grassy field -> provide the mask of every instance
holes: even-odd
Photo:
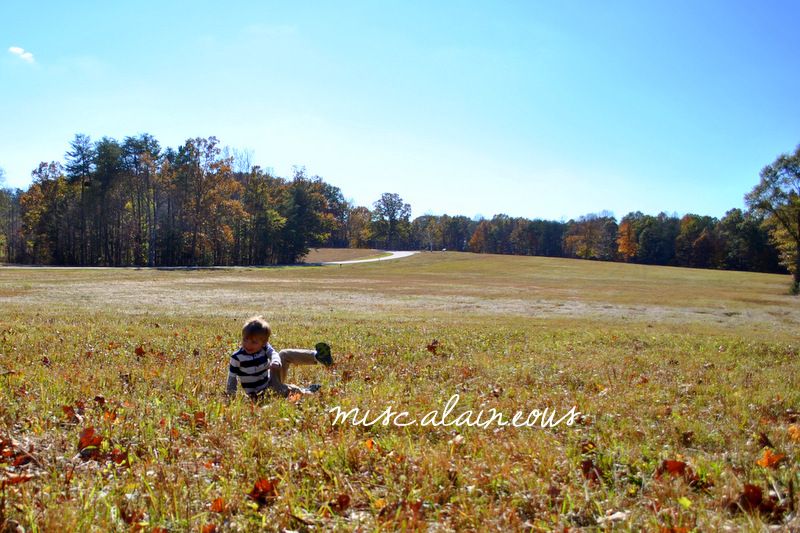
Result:
[[[303,262],[307,264],[312,264],[319,263],[370,259],[383,256],[388,254],[379,250],[371,249],[333,248],[320,248],[318,249],[313,249],[303,258]]]
[[[0,519],[19,523],[28,530],[256,531],[262,528],[298,530],[553,530],[760,531],[769,527],[796,528],[800,469],[800,300],[788,295],[789,276],[695,270],[569,260],[447,253],[421,253],[403,260],[325,267],[196,270],[0,268]],[[294,383],[322,383],[320,394],[253,404],[241,395],[228,404],[222,396],[229,354],[237,347],[242,320],[259,312],[272,322],[274,347],[309,347],[323,339],[333,345],[335,366],[292,369]],[[443,408],[453,393],[460,396],[453,416],[493,408],[505,414],[547,408],[562,413],[575,406],[583,415],[570,427],[448,427],[333,424],[330,408],[408,411],[413,419]]]

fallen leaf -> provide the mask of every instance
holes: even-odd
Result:
[[[260,505],[266,505],[272,503],[277,495],[276,490],[278,480],[274,478],[270,479],[262,478],[255,482],[254,487],[248,495],[248,497]]]
[[[765,496],[763,490],[758,486],[750,484],[745,484],[742,492],[737,499],[728,504],[728,508],[731,513],[743,512],[757,513],[768,518],[771,522],[778,522],[782,521],[785,514],[789,509],[786,501],[782,504],[776,495]]]
[[[682,476],[687,472],[688,465],[684,461],[670,460],[664,460],[656,471],[656,478],[660,478],[665,472],[673,476],[673,477]]]
[[[581,454],[590,455],[595,454],[597,450],[597,447],[595,443],[591,441],[582,441],[581,444]]]
[[[745,510],[752,510],[758,508],[761,504],[763,497],[763,491],[760,487],[750,484],[745,484],[740,498],[740,502]]]
[[[584,478],[590,481],[600,481],[602,474],[601,470],[594,463],[593,459],[589,458],[582,461],[581,464],[581,470]]]
[[[73,406],[69,405],[63,405],[62,410],[67,419],[69,423],[75,424],[83,422],[83,417],[78,414]]]
[[[437,351],[438,348],[440,344],[438,340],[437,339],[433,339],[427,346],[427,350],[434,355],[436,355]]]
[[[85,460],[94,459],[96,460],[100,458],[100,447],[104,439],[101,435],[97,434],[94,427],[88,427],[82,431],[79,437],[79,441],[78,450],[81,456]]]
[[[210,508],[211,511],[217,513],[224,513],[228,511],[228,506],[224,498],[219,497],[212,501]]]
[[[120,511],[120,516],[126,524],[133,524],[138,523],[142,521],[144,517],[144,512],[140,510],[131,510],[122,508]]]
[[[713,481],[707,478],[705,479],[701,478],[688,464],[683,461],[675,460],[664,460],[655,472],[655,479],[661,479],[666,474],[674,478],[682,477],[689,486],[696,489],[705,489],[713,485]]]
[[[799,425],[794,424],[789,426],[788,431],[789,436],[792,441],[796,442],[800,442],[800,425]]]
[[[134,351],[136,356],[139,357],[140,357],[144,356],[145,352],[145,349],[141,346],[137,346]]]
[[[286,398],[288,402],[292,403],[296,403],[301,399],[302,395],[303,394],[297,391],[292,391]]]
[[[13,485],[23,483],[33,479],[33,476],[27,475],[14,475],[16,476],[11,476],[2,480],[2,484],[7,485]]]
[[[127,451],[122,451],[115,447],[110,454],[109,457],[113,462],[119,465],[123,465],[128,466],[129,464],[129,455]]]
[[[79,437],[79,451],[83,450],[90,447],[99,447],[101,444],[103,439],[102,436],[96,433],[95,428],[90,426],[82,431]]]
[[[785,454],[775,454],[770,448],[766,448],[763,452],[762,457],[756,461],[756,464],[765,468],[774,468],[785,458]]]
[[[350,505],[350,496],[347,494],[340,494],[329,503],[330,509],[339,514],[340,514],[347,510]]]

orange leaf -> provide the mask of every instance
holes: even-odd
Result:
[[[763,455],[760,459],[756,461],[756,464],[765,468],[774,468],[785,458],[785,454],[774,454],[771,449],[768,448],[763,451]]]
[[[789,435],[791,439],[792,440],[796,442],[800,442],[800,425],[799,425],[794,424],[789,426],[788,431]]]
[[[212,512],[219,513],[225,513],[228,507],[224,499],[220,497],[212,501],[210,509]]]
[[[207,523],[201,529],[202,533],[216,533],[217,531],[217,527],[215,524],[211,523]]]
[[[89,426],[82,431],[79,437],[79,451],[82,451],[87,448],[92,447],[98,447],[102,444],[103,438],[102,436],[96,433],[94,427]]]
[[[72,405],[62,405],[62,409],[65,415],[70,423],[78,423],[81,421]]]
[[[254,487],[248,495],[253,500],[260,505],[264,505],[272,502],[275,498],[277,494],[276,491],[278,480],[274,478],[270,479],[262,478],[257,480]]]
[[[302,395],[302,393],[295,391],[294,391],[287,396],[287,400],[291,403],[296,403],[301,399]]]
[[[676,477],[685,475],[687,471],[687,465],[684,461],[670,460],[664,460],[656,472],[656,477],[658,478],[665,473],[669,474]]]
[[[7,478],[2,481],[3,484],[8,485],[13,485],[26,482],[34,478],[33,476],[25,475],[18,475],[12,476]]]
[[[127,451],[122,451],[117,448],[113,449],[110,455],[110,459],[115,463],[121,465],[125,464],[125,465],[129,464],[129,459]]]

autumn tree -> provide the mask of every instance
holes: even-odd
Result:
[[[491,246],[490,245],[490,222],[484,219],[479,221],[468,243],[470,251],[477,253],[490,253]]]
[[[638,222],[638,247],[637,258],[638,262],[646,264],[669,265],[673,263],[675,255],[675,240],[679,232],[679,219],[662,212],[658,216],[644,215]]]
[[[675,239],[675,265],[680,266],[685,266],[701,268],[710,268],[718,266],[722,262],[723,249],[716,233],[717,220],[711,217],[692,214],[687,214],[680,219],[678,235]]]
[[[20,201],[22,225],[26,237],[25,248],[26,259],[35,264],[46,264],[50,263],[63,264],[69,262],[66,233],[70,227],[64,223],[68,194],[68,185],[59,162],[42,162],[32,173],[33,182]]]
[[[372,214],[373,236],[383,244],[386,249],[391,249],[403,247],[403,241],[408,235],[410,231],[410,222],[411,206],[407,203],[396,193],[385,193],[374,204]]]
[[[618,228],[614,218],[609,212],[602,212],[598,214],[589,214],[581,217],[576,221],[571,221],[567,224],[567,228],[564,238],[564,247],[566,255],[586,259],[612,260],[616,258],[617,248],[617,236]]]
[[[414,248],[431,250],[445,248],[442,244],[442,232],[439,217],[432,215],[424,215],[414,219],[411,224],[411,244]]]
[[[617,248],[619,255],[623,261],[628,262],[635,258],[638,252],[638,237],[635,230],[634,222],[627,217],[623,218],[618,227],[618,232],[616,241],[618,248]]]
[[[366,206],[358,206],[350,210],[346,225],[346,236],[349,248],[367,248],[371,240],[373,240],[372,229],[372,213]]]
[[[240,213],[240,205],[235,197],[240,191],[240,184],[232,178],[232,157],[222,157],[218,139],[214,136],[207,138],[196,138],[187,140],[178,150],[174,167],[176,192],[180,210],[179,223],[181,231],[179,236],[183,251],[185,264],[225,264],[233,245],[234,235],[230,219]]]
[[[800,294],[800,145],[794,153],[782,154],[771,164],[763,168],[760,174],[761,180],[745,198],[746,204],[757,213],[763,213],[774,243],[780,251],[782,262],[793,274],[792,293]]]
[[[315,176],[321,193],[325,199],[325,215],[328,220],[327,224],[330,229],[330,234],[325,244],[334,247],[348,247],[347,228],[348,219],[352,208],[351,203],[346,200],[340,188],[325,182],[319,176]]]

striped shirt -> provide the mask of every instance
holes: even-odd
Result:
[[[237,387],[237,380],[248,395],[258,394],[266,389],[269,383],[270,373],[270,365],[275,364],[279,366],[281,361],[278,353],[268,344],[255,354],[248,354],[242,347],[230,356],[229,371],[226,389],[227,395],[235,395]]]

